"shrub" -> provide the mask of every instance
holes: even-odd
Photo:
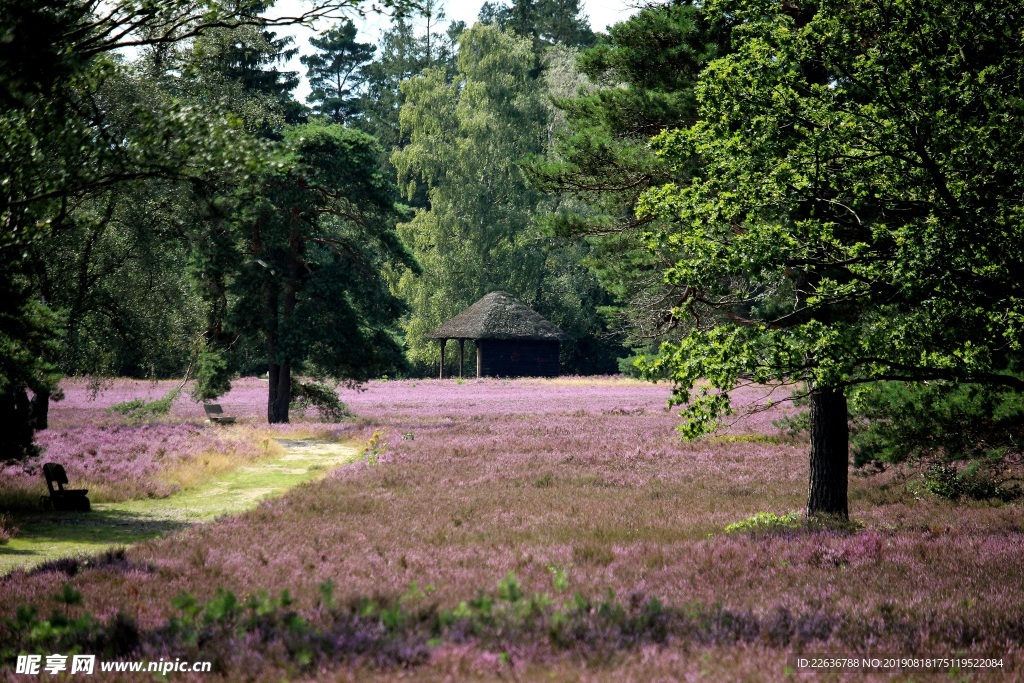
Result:
[[[863,523],[859,521],[831,515],[820,515],[809,518],[804,517],[803,513],[792,511],[781,516],[768,512],[759,512],[745,520],[728,525],[725,529],[726,534],[744,534],[763,535],[781,533],[793,533],[801,531],[820,531],[853,532],[863,528]]]
[[[225,352],[222,350],[206,347],[200,353],[196,361],[196,370],[195,383],[191,392],[192,398],[197,402],[215,399],[227,393],[231,387],[231,377]]]
[[[809,433],[810,427],[810,413],[806,409],[780,418],[772,421],[772,424],[788,436],[795,437],[805,433]],[[795,403],[797,406],[801,403]]]
[[[773,533],[797,530],[803,526],[802,516],[799,512],[793,511],[781,516],[768,512],[759,512],[745,520],[727,525],[724,531],[728,534],[752,533],[757,534]]]
[[[351,412],[345,404],[340,401],[336,392],[336,388],[322,382],[296,382],[293,387],[291,409],[297,412],[300,416],[304,416],[307,410],[316,407],[321,421],[330,422],[339,422],[352,416]]]
[[[375,430],[371,438],[367,443],[362,452],[362,459],[370,465],[376,465],[381,457],[387,453],[388,449],[388,445],[385,433],[380,430]]]
[[[999,482],[976,466],[969,466],[961,471],[951,465],[933,465],[924,474],[924,489],[933,494],[954,501],[964,498],[975,500],[999,499],[1005,502],[1021,497],[1021,490],[1018,485],[1008,486],[1001,486]]]
[[[634,378],[642,378],[642,372],[637,365],[637,361],[642,356],[636,355],[631,355],[617,359],[617,364],[619,373]]]
[[[911,384],[892,382],[879,382],[859,388],[853,395],[851,403],[853,423],[851,442],[856,467],[871,463],[896,463],[917,458],[945,461],[970,460],[1001,461],[1006,455],[1024,453],[1024,395],[1002,388],[941,382],[926,384]]]
[[[0,545],[3,545],[9,542],[9,540],[18,534],[19,530],[16,526],[14,526],[9,516],[0,513]]]
[[[140,420],[163,416],[169,413],[173,403],[182,390],[182,386],[178,386],[163,397],[149,402],[142,399],[135,399],[119,403],[104,410],[108,414],[119,414],[132,419]]]

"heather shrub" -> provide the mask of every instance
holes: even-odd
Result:
[[[907,614],[888,603],[860,616],[809,605],[802,609],[779,605],[757,612],[696,601],[674,606],[637,592],[622,600],[609,590],[603,598],[591,599],[577,593],[563,602],[544,592],[527,593],[514,574],[508,573],[493,592],[482,591],[451,609],[440,609],[415,582],[402,597],[354,598],[336,605],[332,583],[323,583],[312,610],[302,611],[286,589],[276,596],[260,590],[243,599],[220,587],[206,603],[184,591],[172,600],[173,614],[161,623],[142,631],[131,618],[120,613],[103,621],[86,611],[76,618],[69,616],[71,606],[82,612],[83,594],[67,583],[54,598],[65,607],[42,620],[34,608],[19,607],[13,617],[0,621],[0,662],[10,663],[19,651],[84,651],[112,657],[155,658],[168,656],[212,662],[214,671],[234,681],[253,661],[305,677],[335,662],[388,670],[428,664],[431,650],[443,644],[470,645],[495,654],[546,645],[556,652],[567,652],[593,662],[607,661],[628,651],[671,642],[674,647],[755,645],[779,648],[800,648],[812,644],[857,650],[866,646],[919,647],[923,623],[934,645],[961,649],[999,633],[1014,639],[1021,632],[1013,614],[979,621],[965,615]]]
[[[128,559],[125,548],[113,548],[93,556],[81,556],[60,558],[43,562],[25,573],[30,576],[39,574],[56,573],[63,574],[68,577],[73,577],[88,569],[102,569],[124,573],[132,571],[139,571],[147,573],[151,573],[155,570],[150,563],[136,563]]]
[[[46,489],[41,476],[36,473],[33,468],[14,466],[5,467],[0,464],[0,475],[3,479],[0,489],[0,509],[10,512],[35,512],[41,509],[41,500],[46,494]]]
[[[604,545],[585,543],[586,544],[574,545],[572,553],[573,561],[580,564],[588,564],[600,566],[606,566],[612,563],[615,558],[613,551]]]

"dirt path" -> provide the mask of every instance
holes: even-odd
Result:
[[[91,513],[43,513],[17,517],[16,523],[22,531],[7,544],[0,547],[0,575],[56,558],[99,553],[108,548],[125,545],[172,532],[193,524],[209,521],[221,515],[236,514],[255,507],[262,499],[279,495],[299,484],[324,476],[334,468],[355,461],[359,449],[345,444],[278,439],[285,450],[284,456],[241,467],[202,486],[179,492],[166,498],[95,504]]]

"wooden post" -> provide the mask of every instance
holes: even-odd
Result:
[[[482,365],[482,357],[481,340],[475,338],[474,343],[476,351],[476,375],[478,379],[481,377]]]
[[[464,345],[465,339],[459,339],[459,370],[458,375],[461,380],[463,375]]]
[[[445,347],[447,339],[440,339],[440,360],[439,379],[444,379],[444,363]]]

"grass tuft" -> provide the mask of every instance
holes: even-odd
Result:
[[[778,534],[790,534],[802,532],[818,532],[825,531],[851,533],[861,530],[865,525],[858,520],[853,520],[837,515],[820,514],[809,518],[797,511],[792,511],[782,515],[766,512],[759,512],[744,520],[730,524],[725,527],[725,533],[732,535],[747,534],[756,536]]]

